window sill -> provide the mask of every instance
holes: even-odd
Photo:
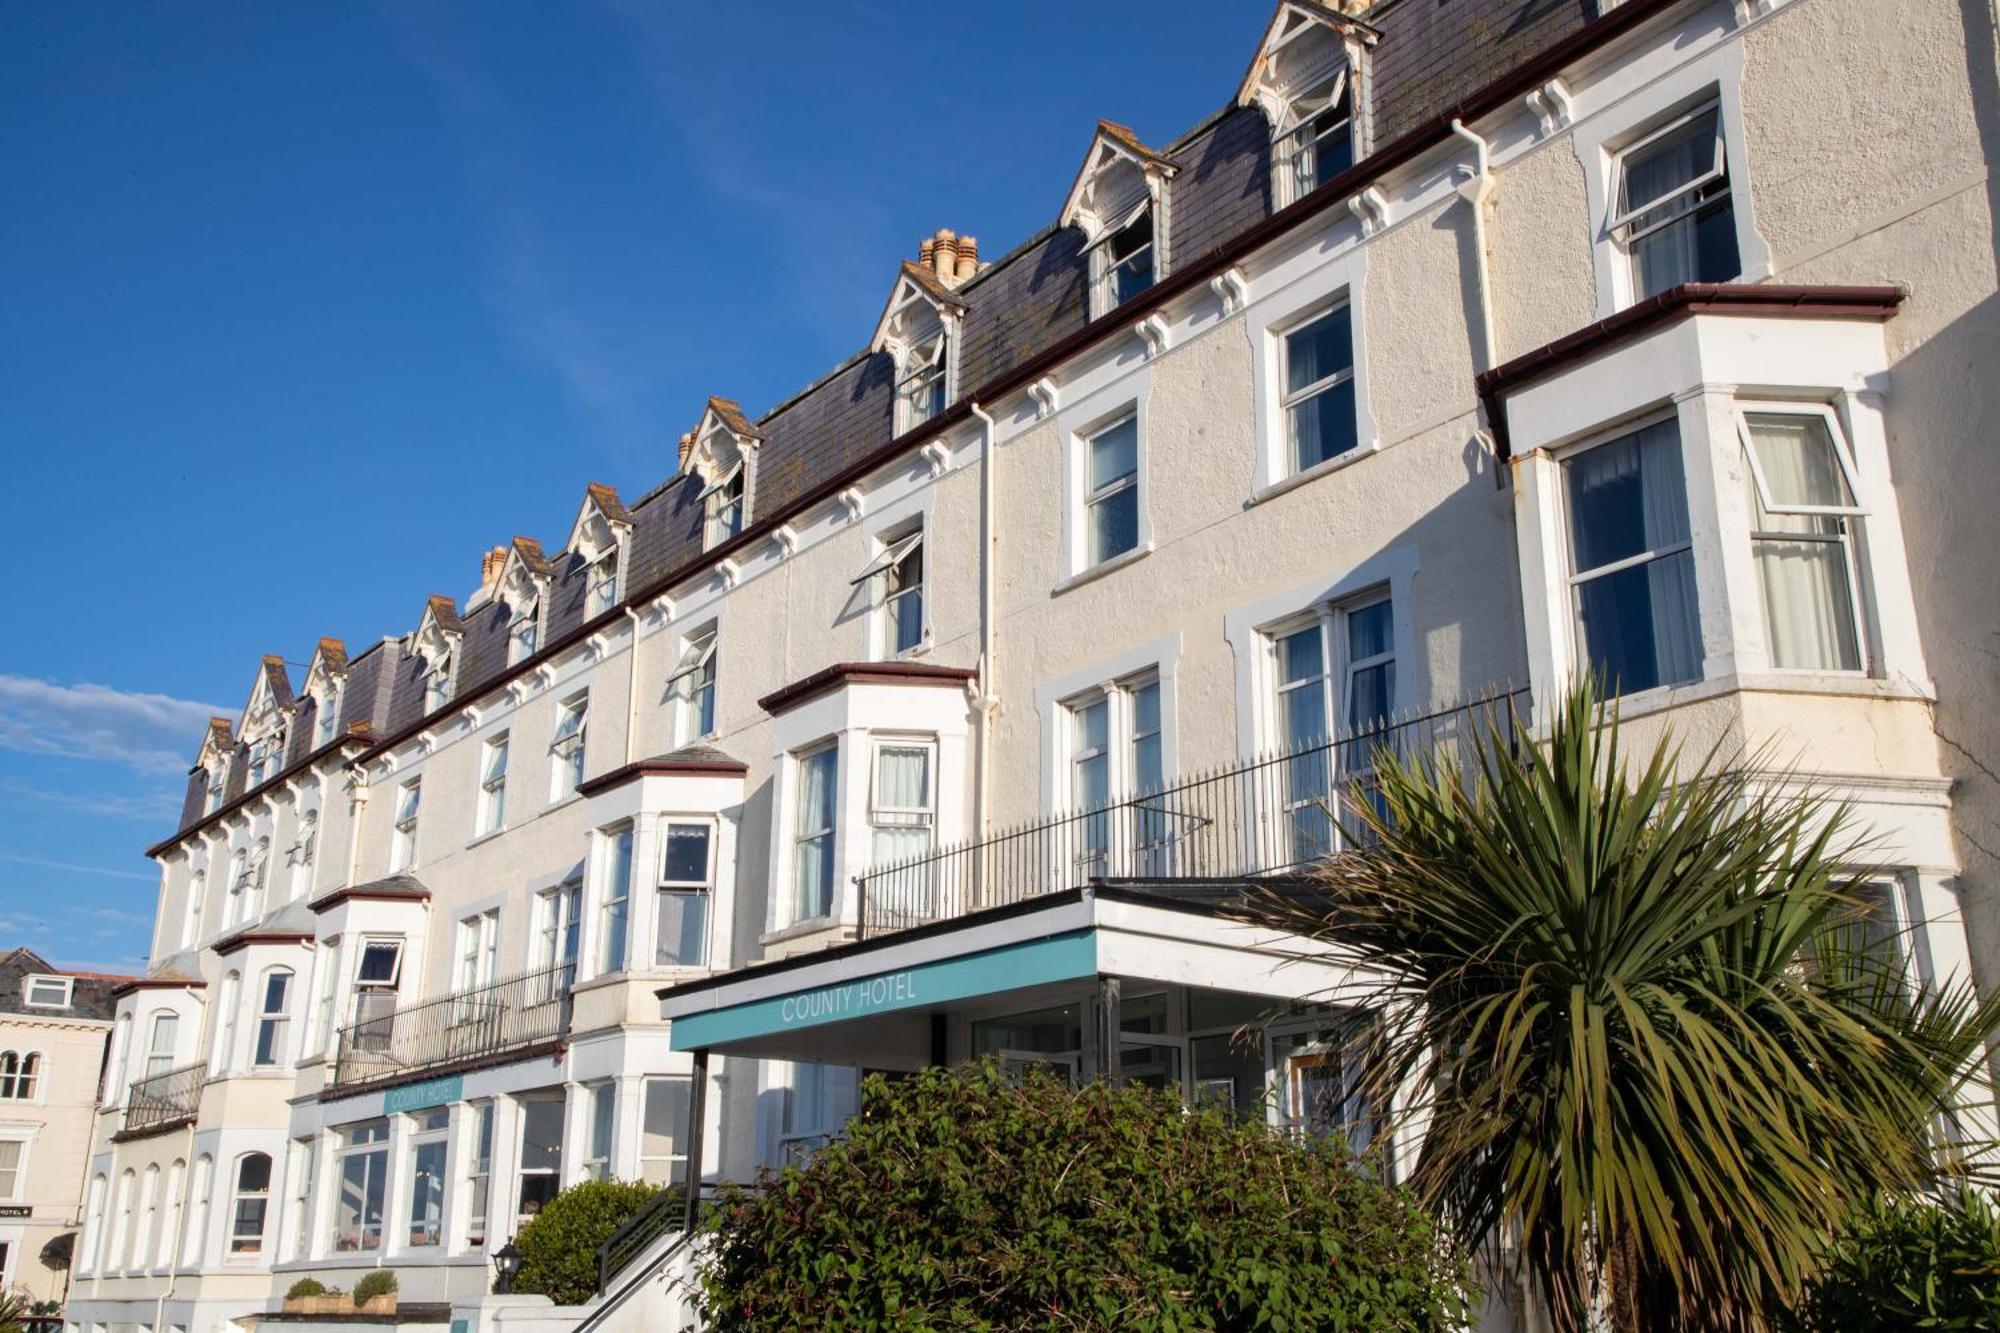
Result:
[[[796,922],[781,928],[761,934],[758,940],[764,945],[780,944],[814,935],[845,929],[848,924],[835,915],[826,915]]]
[[[1250,508],[1313,482],[1329,474],[1340,471],[1380,452],[1381,448],[1379,441],[1370,441],[1305,469],[1270,482],[1254,490],[1245,502],[1245,508]]]
[[[1129,566],[1151,554],[1154,548],[1150,539],[1088,568],[1069,575],[1056,583],[1051,590],[1051,596],[1057,596]]]
[[[573,789],[568,792],[551,800],[546,804],[541,813],[545,815],[556,811],[568,805],[582,800],[581,790]]]
[[[507,826],[503,825],[502,827],[477,835],[465,844],[465,850],[470,850],[499,838],[512,830]]]
[[[1805,671],[1764,671],[1738,673],[1671,686],[1656,687],[1604,701],[1616,705],[1622,719],[1631,720],[1733,694],[1751,693],[1838,696],[1889,701],[1935,702],[1934,688],[1902,679],[1887,679],[1856,673]]]

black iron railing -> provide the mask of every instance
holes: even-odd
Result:
[[[207,1072],[207,1064],[193,1064],[135,1080],[129,1089],[122,1131],[126,1135],[142,1134],[193,1118],[197,1113],[201,1091]]]
[[[686,1194],[684,1185],[672,1185],[662,1189],[605,1240],[596,1251],[599,1293],[606,1291],[614,1278],[634,1261],[662,1234],[684,1230],[686,1220]]]
[[[339,1032],[333,1082],[337,1086],[367,1083],[429,1068],[475,1060],[558,1039],[569,1030],[574,965],[565,963],[362,1019]]]
[[[1526,690],[1491,694],[1444,710],[1379,722],[1318,743],[1268,754],[1242,764],[1207,771],[1175,784],[1101,807],[1061,814],[988,837],[873,867],[857,877],[860,934],[865,937],[906,929],[1102,880],[1172,880],[1236,878],[1296,871],[1361,843],[1368,834],[1358,806],[1375,798],[1370,774],[1385,750],[1409,758],[1450,754],[1469,761],[1473,737],[1490,723],[1512,744],[1517,708],[1526,706]]]

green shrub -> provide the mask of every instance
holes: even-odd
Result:
[[[731,1191],[718,1207],[711,1261],[703,1270],[705,1312],[716,1331],[799,1328],[1189,1330],[1346,1328],[1421,1331],[1456,1328],[1465,1304],[1466,1268],[1442,1248],[1432,1225],[1406,1195],[1383,1185],[1338,1144],[1300,1145],[1216,1110],[1188,1113],[1177,1098],[1142,1088],[1093,1084],[1077,1092],[1040,1073],[1016,1083],[990,1064],[927,1071],[894,1084],[872,1077],[864,1088],[864,1110],[844,1138],[751,1191]]]
[[[1919,1329],[1956,1333],[2000,1328],[2000,1212],[1988,1198],[1969,1189],[1946,1201],[1884,1197],[1849,1221],[1831,1247],[1825,1269],[1808,1284],[1800,1313],[1781,1326],[1789,1333],[1869,1333]]]
[[[547,1295],[556,1305],[581,1305],[597,1292],[597,1248],[658,1193],[656,1187],[640,1182],[586,1181],[556,1194],[521,1230],[514,1241],[523,1259],[513,1287],[516,1292]]]
[[[323,1283],[313,1277],[302,1277],[293,1283],[285,1292],[285,1299],[289,1300],[328,1294],[329,1290]]]
[[[378,1269],[365,1274],[355,1285],[352,1296],[357,1305],[375,1297],[392,1294],[398,1291],[397,1279],[393,1271]]]

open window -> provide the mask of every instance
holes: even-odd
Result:
[[[588,695],[582,693],[564,701],[559,707],[549,751],[551,757],[550,802],[560,800],[574,792],[583,780],[586,761],[586,737],[588,713]]]
[[[955,395],[954,355],[966,305],[953,290],[976,272],[976,241],[971,237],[960,238],[947,229],[923,241],[919,263],[904,262],[869,347],[871,352],[888,352],[895,362],[894,431],[900,435],[938,416]]]
[[[616,607],[624,592],[622,572],[624,553],[628,550],[633,518],[613,488],[597,482],[586,487],[586,496],[573,526],[567,548],[580,564],[584,588],[584,615],[588,621]]]
[[[1101,317],[1149,288],[1169,271],[1166,237],[1167,184],[1177,168],[1162,155],[1142,144],[1128,128],[1102,121],[1060,217],[1060,225],[1080,227],[1085,234],[1090,286],[1090,316]]]
[[[422,787],[420,778],[411,778],[400,785],[397,791],[393,830],[390,866],[392,872],[405,871],[416,864],[418,832]]]
[[[1360,155],[1356,93],[1368,50],[1380,36],[1371,25],[1321,5],[1286,1],[1278,5],[1238,94],[1238,106],[1259,105],[1271,128],[1272,199],[1278,208],[1295,202],[1351,167]]]
[[[388,1049],[391,1018],[396,1007],[403,951],[403,940],[371,938],[363,941],[357,962],[353,1006],[356,1049],[372,1052],[382,1052]]]
[[[752,460],[762,435],[734,402],[711,397],[695,430],[683,437],[682,471],[702,482],[696,499],[702,511],[702,549],[712,549],[738,536],[750,522]]]
[[[856,586],[867,586],[879,611],[880,626],[877,636],[880,657],[893,658],[922,647],[926,638],[924,607],[924,529],[918,526],[899,536],[882,539],[881,550],[851,582]]]
[[[716,725],[717,647],[718,632],[711,626],[686,637],[681,655],[667,681],[668,689],[678,694],[683,704],[678,743],[685,745],[715,734]]]
[[[1825,406],[1777,403],[1741,405],[1736,424],[1748,460],[1751,483],[1752,548],[1762,587],[1771,664],[1782,669],[1858,672],[1865,666],[1861,631],[1862,583],[1856,539],[1866,511],[1860,506],[1853,462],[1837,414]]]
[[[656,894],[654,963],[662,967],[701,967],[706,965],[709,922],[715,871],[715,828],[708,821],[669,819],[659,825],[662,850]]]
[[[1632,299],[1639,301],[1686,282],[1729,282],[1742,274],[1720,108],[1713,100],[1653,128],[1615,154],[1612,213],[1606,228],[1631,264]]]

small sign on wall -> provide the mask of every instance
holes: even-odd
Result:
[[[463,1077],[459,1074],[410,1084],[388,1090],[384,1093],[383,1114],[395,1114],[431,1108],[461,1100],[463,1093]]]
[[[0,1205],[0,1218],[12,1219],[17,1218],[27,1218],[32,1216],[32,1205]]]

